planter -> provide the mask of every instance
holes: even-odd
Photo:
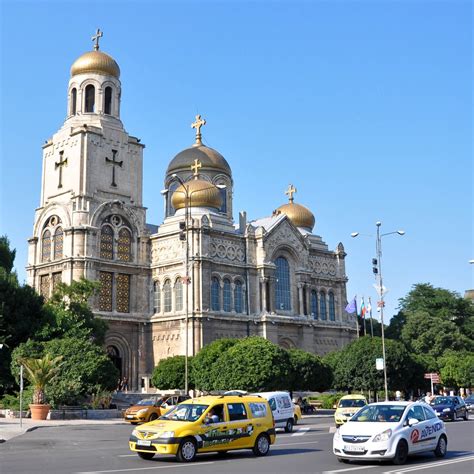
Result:
[[[50,405],[46,404],[30,404],[29,406],[31,413],[31,419],[34,420],[46,420],[48,414],[50,409]]]

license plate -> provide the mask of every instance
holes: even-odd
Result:
[[[134,415],[126,415],[126,418],[129,419],[133,419],[134,417]]]
[[[139,446],[151,446],[151,441],[149,440],[137,440],[136,444]]]
[[[344,447],[344,451],[360,452],[364,452],[365,450],[365,446],[346,445],[345,445]]]

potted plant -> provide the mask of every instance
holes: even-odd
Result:
[[[52,381],[57,375],[62,364],[62,356],[52,358],[48,353],[42,358],[23,358],[19,361],[25,368],[25,375],[32,385],[34,390],[33,395],[33,403],[29,405],[32,419],[37,420],[45,420],[49,412],[50,405],[46,404],[45,395],[45,389],[48,383]]]

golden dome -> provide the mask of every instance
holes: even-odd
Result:
[[[176,210],[185,208],[186,195],[189,199],[189,207],[201,207],[219,209],[222,204],[222,198],[219,189],[211,183],[207,181],[199,179],[193,179],[185,183],[188,192],[181,184],[172,195],[172,205]]]
[[[168,175],[179,171],[188,170],[190,166],[196,159],[202,163],[202,170],[208,170],[219,171],[231,177],[231,170],[229,164],[221,154],[215,150],[204,145],[197,145],[184,150],[177,154],[170,163],[167,170]]]
[[[285,214],[296,227],[300,227],[312,230],[315,224],[315,217],[309,209],[302,205],[292,202],[290,202],[281,206],[274,211],[274,215]]]
[[[109,55],[99,50],[95,50],[93,51],[88,51],[78,58],[73,64],[71,68],[71,76],[86,73],[94,73],[113,76],[118,79],[120,76],[120,69],[116,61]]]

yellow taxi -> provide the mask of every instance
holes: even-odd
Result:
[[[163,397],[159,396],[151,397],[143,399],[134,405],[129,407],[124,413],[124,420],[132,424],[143,423],[153,421],[179,403],[191,397],[184,395],[174,395],[172,396],[167,396]]]
[[[357,394],[350,394],[342,397],[336,406],[336,410],[334,415],[336,427],[340,426],[350,419],[354,414],[367,404],[367,400],[363,395]]]
[[[293,403],[294,409],[294,424],[297,425],[297,424],[302,418],[302,413],[300,405],[296,403]]]
[[[272,412],[266,399],[258,396],[222,396],[206,396],[188,400],[178,405],[155,421],[143,425],[133,430],[129,440],[130,450],[135,452],[143,459],[152,459],[156,454],[175,455],[180,462],[192,462],[198,453],[219,452],[242,449],[252,449],[256,456],[265,456],[269,451],[270,447],[275,441],[275,430]]]

